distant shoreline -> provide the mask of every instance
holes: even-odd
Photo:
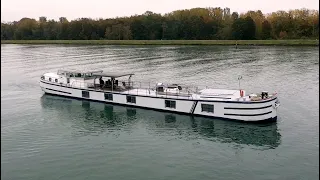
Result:
[[[319,46],[319,40],[236,40],[179,40],[1,40],[1,44],[64,44],[87,45],[238,45],[269,46],[267,45],[274,46]]]

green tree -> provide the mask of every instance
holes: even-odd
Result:
[[[38,21],[28,18],[23,18],[17,22],[1,23],[1,39],[70,39],[74,40],[87,39],[112,39],[116,40],[129,39],[149,40],[150,39],[271,39],[288,38],[292,39],[305,38],[319,38],[319,10],[298,9],[287,11],[277,11],[270,14],[263,14],[260,10],[254,11],[249,11],[240,15],[236,12],[231,12],[229,8],[211,7],[207,8],[196,8],[173,11],[164,15],[159,14],[149,11],[142,14],[129,17],[121,17],[95,20],[87,18],[76,19],[69,22],[65,17],[60,17],[58,21],[50,20],[43,16],[39,17]]]
[[[243,29],[244,27],[244,30],[243,39],[247,40],[251,40],[255,39],[256,27],[255,23],[251,17],[249,16],[248,16],[243,20],[245,21],[244,25]]]
[[[270,23],[266,20],[262,23],[262,29],[261,38],[264,39],[270,39],[271,37],[272,28]]]

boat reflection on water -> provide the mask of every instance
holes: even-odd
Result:
[[[163,112],[139,108],[122,106],[69,98],[62,97],[44,94],[41,99],[42,107],[46,110],[50,110],[51,114],[58,116],[59,119],[67,119],[71,121],[72,128],[81,133],[88,134],[103,133],[107,131],[121,133],[122,131],[131,132],[135,130],[134,125],[142,124],[142,127],[146,128],[148,133],[158,136],[168,136],[173,138],[177,138],[189,140],[196,139],[204,139],[212,141],[217,141],[227,143],[232,143],[265,147],[269,149],[278,147],[281,141],[281,136],[278,130],[276,122],[261,124],[254,124],[215,119],[203,117],[195,117],[167,112]]]

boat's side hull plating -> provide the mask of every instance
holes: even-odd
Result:
[[[244,101],[237,101],[205,100],[185,99],[170,97],[162,97],[160,96],[156,97],[131,94],[116,92],[107,92],[112,95],[112,100],[105,99],[105,92],[93,90],[83,89],[61,86],[57,84],[40,81],[40,86],[45,93],[76,98],[85,99],[110,103],[133,106],[159,110],[170,111],[181,113],[226,119],[254,122],[269,120],[277,120],[277,97],[263,101],[252,102]],[[209,112],[203,111],[203,106],[208,106],[212,107],[213,104],[213,112]],[[174,108],[166,107],[166,102],[168,105],[168,101],[174,102]],[[126,96],[134,97],[135,102],[128,102],[128,97]]]

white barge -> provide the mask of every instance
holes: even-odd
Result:
[[[277,110],[279,103],[276,93],[269,95],[267,91],[260,94],[254,94],[246,95],[245,91],[241,89],[235,90],[213,89],[206,88],[202,89],[188,87],[177,84],[172,84],[166,85],[162,83],[158,83],[153,86],[131,81],[132,73],[105,73],[101,70],[91,71],[67,70],[59,70],[55,73],[46,73],[41,76],[40,82],[40,86],[45,93],[62,96],[85,99],[110,103],[160,110],[217,118],[254,122],[261,121],[273,121],[277,119]],[[128,79],[120,80],[125,77],[129,77]]]

